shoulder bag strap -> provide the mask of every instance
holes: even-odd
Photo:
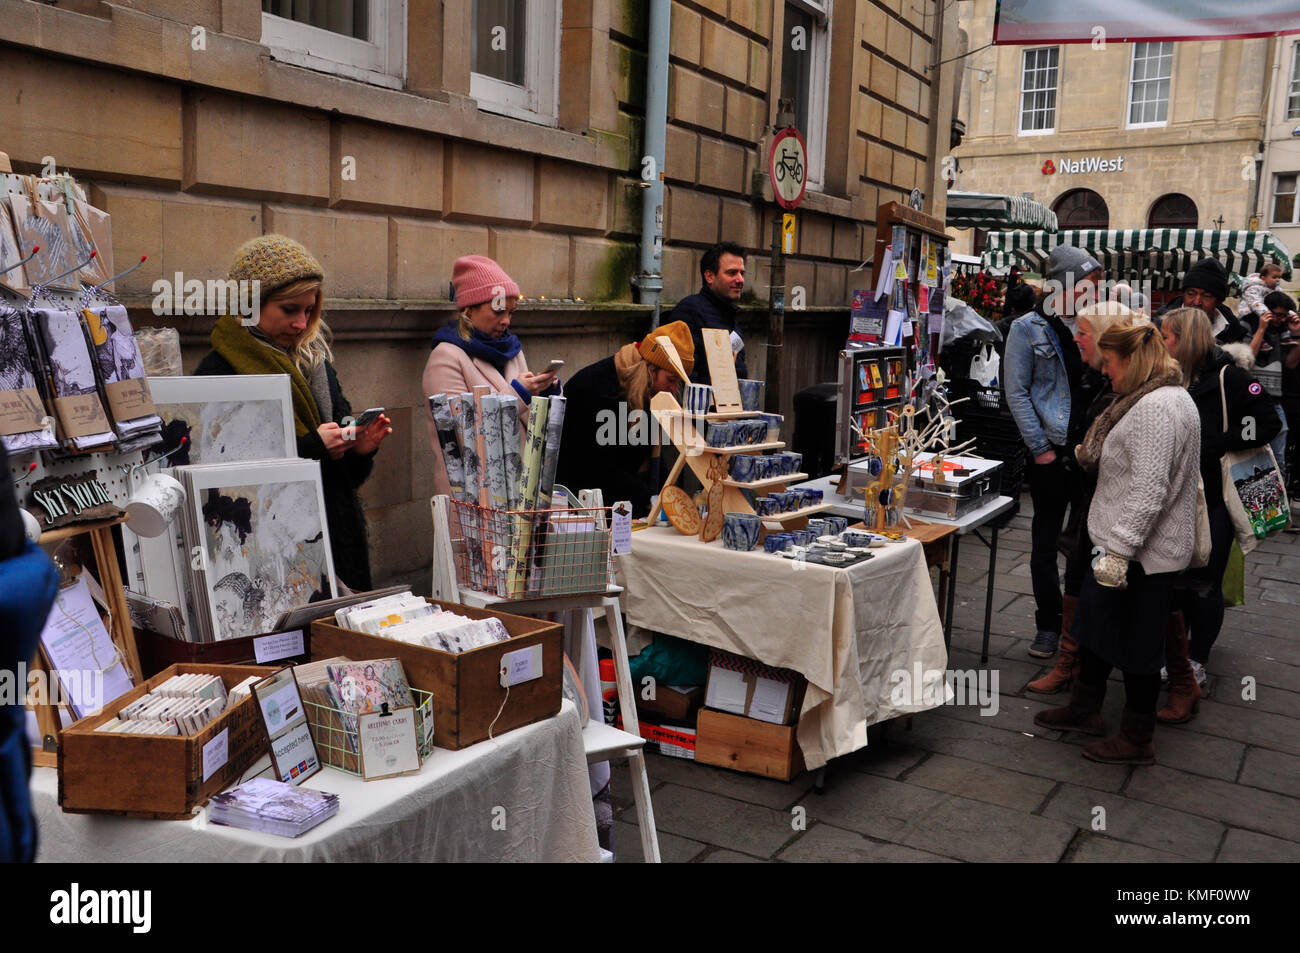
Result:
[[[1225,380],[1227,365],[1224,365],[1220,374],[1220,388],[1222,412],[1223,430],[1226,433],[1228,429],[1228,414],[1226,400]]]

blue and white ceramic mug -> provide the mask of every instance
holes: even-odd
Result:
[[[722,535],[725,548],[738,551],[748,551],[753,549],[757,544],[761,531],[761,519],[755,514],[735,512],[737,513],[726,513],[723,520]]]

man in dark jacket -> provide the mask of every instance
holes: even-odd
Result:
[[[625,345],[616,354],[579,370],[565,386],[566,411],[556,480],[575,492],[581,489],[600,487],[606,505],[625,500],[631,502],[635,518],[649,515],[650,499],[659,489],[651,484],[650,461],[657,452],[659,431],[650,412],[649,399],[659,392],[674,392],[681,386],[681,371],[689,376],[696,361],[690,331],[683,322],[674,322],[653,330],[642,342]],[[658,342],[662,337],[671,341],[679,358],[678,365]]]
[[[1209,319],[1216,342],[1220,344],[1234,343],[1249,339],[1249,330],[1224,303],[1229,291],[1228,276],[1225,267],[1214,258],[1202,258],[1195,263],[1186,271],[1182,284],[1183,294],[1174,299],[1157,313],[1157,319],[1165,314],[1183,307],[1201,308]]]
[[[713,246],[704,253],[700,266],[703,282],[700,292],[681,299],[665,319],[662,326],[672,321],[683,321],[690,330],[696,358],[691,375],[692,383],[711,384],[711,376],[704,349],[702,330],[706,328],[722,329],[731,332],[737,377],[743,379],[749,376],[737,326],[738,302],[743,291],[745,267],[743,247],[730,241]]]
[[[36,646],[56,593],[57,574],[47,555],[26,540],[9,472],[7,452],[0,441],[0,669],[12,673],[19,673],[19,666],[31,664]],[[26,715],[21,695],[25,694],[26,680],[15,681],[16,703],[0,706],[0,863],[33,861],[35,855],[37,831],[29,794],[30,754],[25,727]]]

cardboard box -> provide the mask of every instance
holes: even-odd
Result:
[[[83,718],[63,730],[58,756],[58,801],[64,811],[75,813],[104,813],[155,819],[187,819],[213,795],[238,782],[248,768],[268,751],[268,743],[255,700],[251,696],[226,712],[194,736],[128,735],[94,730],[117,715],[118,711],[175,675],[194,673],[220,675],[228,690],[253,675],[268,676],[278,669],[274,666],[232,666],[205,664],[174,664],[116,700],[98,714]],[[212,743],[214,752],[221,749],[223,736],[228,759],[204,778],[204,748]]]
[[[648,717],[650,721],[687,722],[693,721],[694,714],[703,703],[704,693],[704,686],[696,686],[680,690],[670,686],[656,685],[653,699],[643,698],[641,690],[637,691],[636,706],[639,718]]]
[[[797,740],[795,726],[783,726],[706,709],[699,711],[694,759],[698,762],[785,781],[789,781],[804,771],[804,761]]]
[[[410,686],[434,694],[435,746],[456,750],[487,739],[491,725],[493,737],[558,714],[562,703],[563,629],[561,624],[429,599],[431,603],[462,616],[477,619],[493,617],[501,620],[512,637],[507,641],[456,654],[340,628],[329,619],[312,622],[311,649],[313,660],[341,656],[359,661],[378,658],[396,658],[402,661]],[[499,681],[503,655],[532,646],[541,646],[541,677],[512,686],[508,693]]]
[[[688,725],[668,724],[655,724],[639,719],[639,733],[648,743],[657,744],[660,755],[695,760],[697,729]],[[621,715],[617,723],[618,728],[625,730]]]
[[[789,725],[797,721],[806,687],[806,680],[794,670],[774,668],[753,660],[711,648],[709,675],[704,704],[708,708],[738,716],[751,718],[779,725]]]

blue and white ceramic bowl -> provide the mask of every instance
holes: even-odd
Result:
[[[694,415],[702,415],[708,413],[712,405],[713,397],[713,390],[711,386],[701,384],[687,383],[685,396],[687,412]]]
[[[759,411],[762,405],[764,382],[760,380],[746,379],[740,379],[738,382],[742,406],[744,411]]]
[[[753,456],[741,454],[732,457],[730,463],[730,474],[732,479],[742,482],[751,482],[759,478],[759,459]]]
[[[829,533],[840,535],[847,529],[848,523],[847,518],[836,516],[829,516],[825,518]]]
[[[747,513],[726,513],[723,520],[722,535],[724,547],[731,550],[742,551],[752,550],[757,544],[761,531],[761,521],[758,515]]]
[[[774,515],[780,512],[778,501],[768,496],[764,496],[755,498],[754,505],[756,514],[760,516],[769,516]]]

